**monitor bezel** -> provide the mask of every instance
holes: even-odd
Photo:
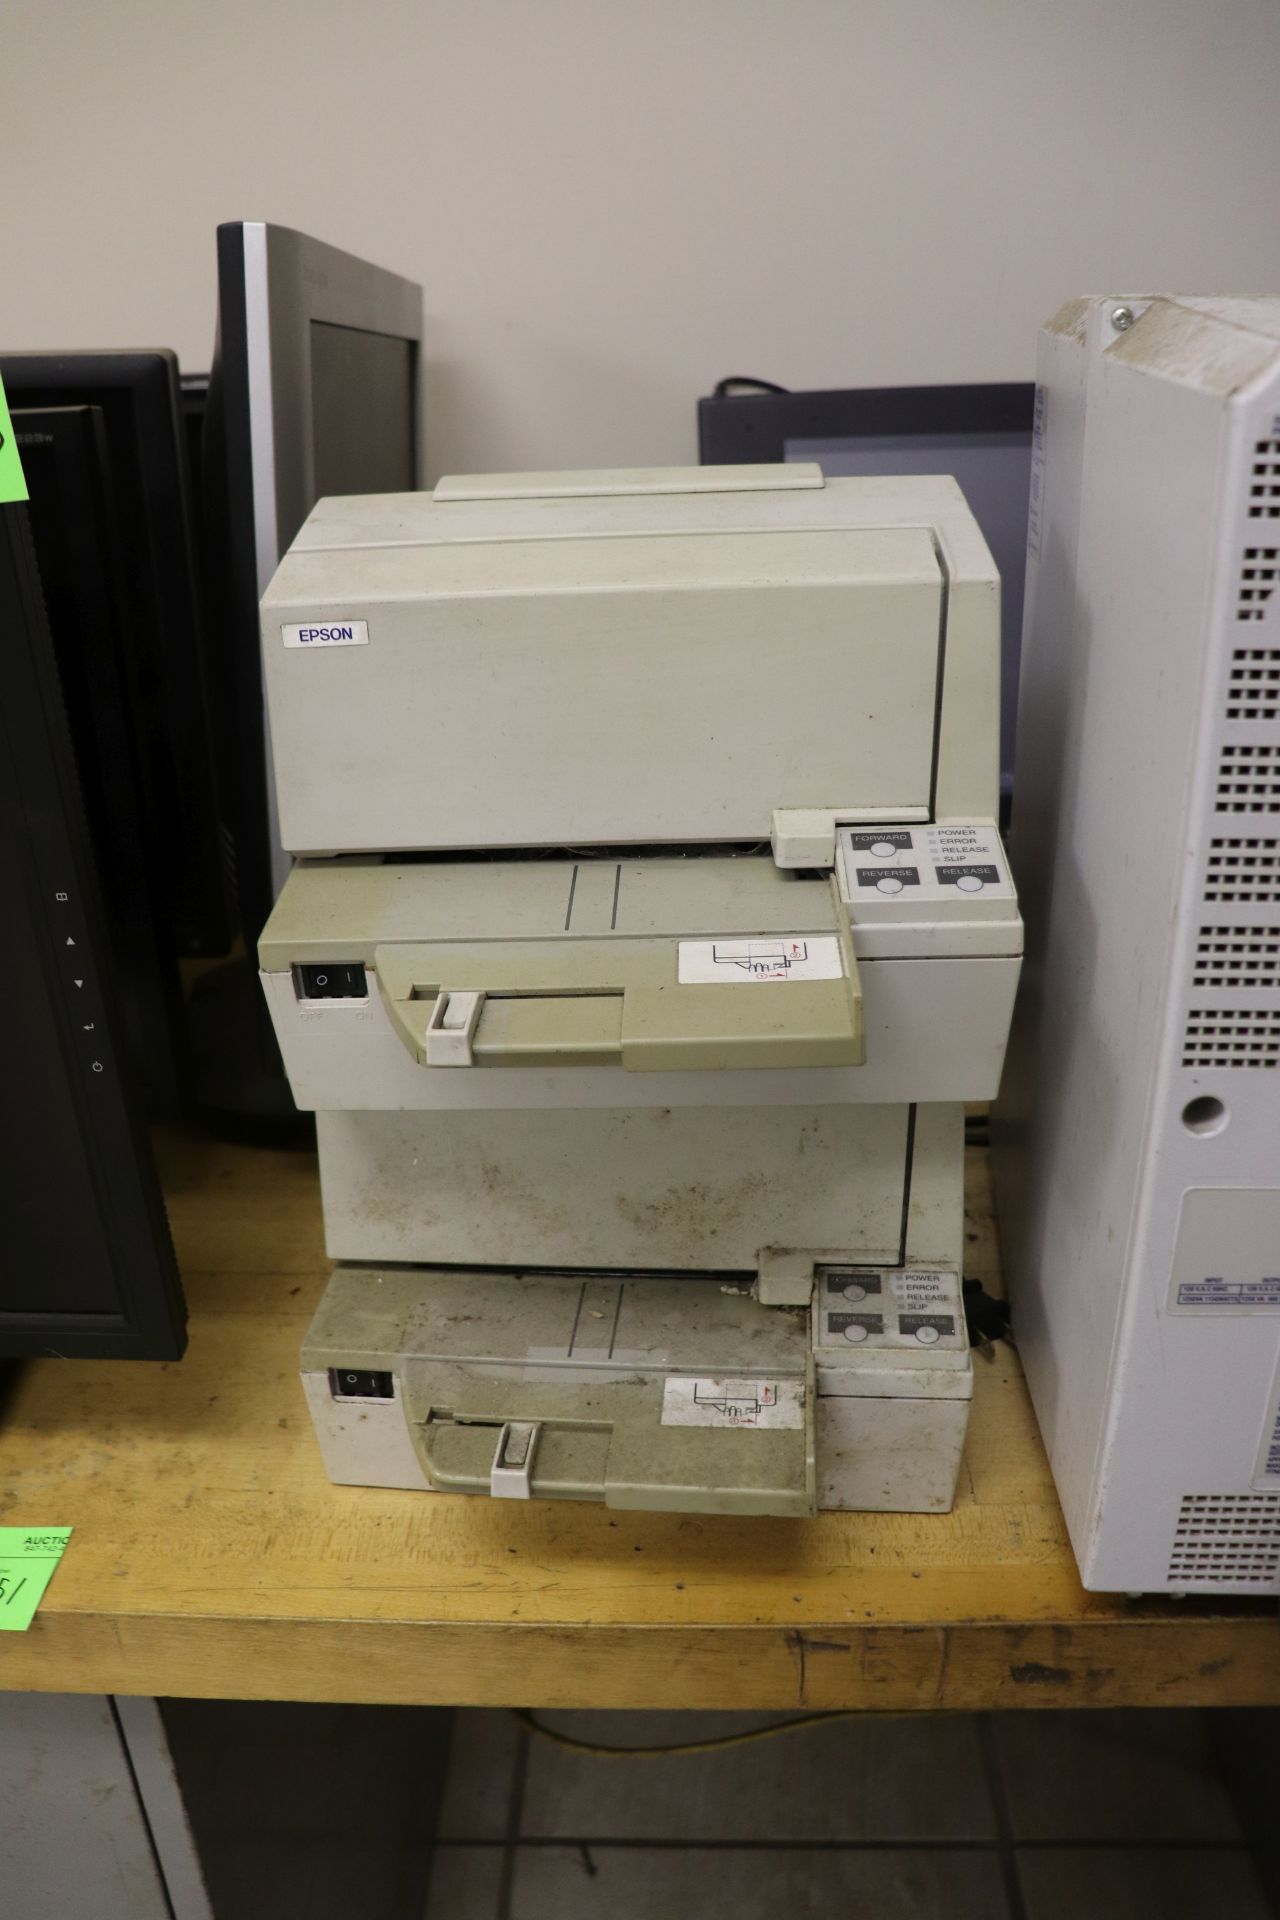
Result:
[[[52,1101],[63,1102],[73,1113],[61,1140],[78,1144],[96,1207],[103,1251],[120,1301],[120,1312],[29,1307],[0,1310],[0,1357],[39,1355],[173,1360],[181,1357],[186,1345],[185,1301],[152,1149],[123,1041],[122,1016],[109,961],[104,918],[26,508],[0,505],[0,622],[5,668],[0,745],[28,917],[24,930],[47,977],[60,983],[52,995],[61,1048],[35,1098],[24,1101],[18,1087],[5,1090],[16,1124],[35,1126]],[[85,1044],[66,1002],[65,924],[53,921],[68,893],[85,939],[76,962],[90,979],[101,1029],[88,1045],[98,1057],[92,1075],[86,1069]],[[50,1161],[49,1180],[58,1182],[58,1166]]]
[[[152,1119],[178,1119],[183,1113],[190,1077],[177,948],[167,934],[166,874],[180,852],[180,826],[154,805],[150,780],[150,713],[137,691],[138,667],[130,652],[130,602],[123,587],[110,456],[101,407],[82,401],[60,406],[16,405],[10,415],[20,450],[30,433],[40,433],[56,484],[57,498],[48,503],[58,521],[60,579],[42,578],[43,595],[76,763],[81,800],[92,822],[91,840],[100,850],[102,892],[135,1072]],[[40,565],[41,545],[37,512],[28,504],[28,520]],[[28,451],[26,473],[29,487],[36,485],[36,462]]]
[[[135,652],[146,646],[149,672],[160,676],[164,714],[165,790],[179,810],[185,858],[162,877],[178,952],[193,956],[225,953],[233,938],[232,909],[221,821],[221,802],[209,713],[209,636],[207,632],[176,355],[168,348],[3,353],[0,365],[10,406],[21,410],[86,404],[104,409],[109,453],[115,459],[117,433],[126,437],[144,521],[136,541],[149,569],[145,589],[131,588],[129,597],[143,601],[147,632],[134,636]]]
[[[1036,386],[1031,382],[776,392],[715,393],[698,401],[699,458],[702,465],[784,462],[787,443],[794,440],[908,436],[914,434],[958,436],[1032,432]]]
[[[409,341],[414,351],[412,373],[413,485],[418,486],[421,472],[420,369],[423,294],[418,284],[297,231],[263,223],[243,222],[219,226],[217,237],[224,374],[233,344],[243,355],[243,389],[248,401],[258,593],[260,597],[307,512],[314,490],[311,325],[318,322]],[[224,284],[239,291],[234,304],[221,300]]]

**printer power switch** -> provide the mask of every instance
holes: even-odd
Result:
[[[362,963],[320,963],[299,965],[295,969],[295,984],[298,997],[302,999],[364,999],[368,997],[368,986],[365,968]]]

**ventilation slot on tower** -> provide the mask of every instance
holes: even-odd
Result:
[[[1250,478],[1248,515],[1252,519],[1280,517],[1280,440],[1269,439],[1256,442]]]
[[[1193,986],[1197,988],[1224,989],[1280,989],[1280,926],[1201,926],[1195,957]]]
[[[1169,1584],[1272,1584],[1280,1574],[1280,1496],[1264,1495],[1185,1496],[1182,1501],[1168,1571]]]
[[[1193,1008],[1188,1011],[1181,1064],[1185,1067],[1250,1068],[1273,1068],[1280,1064],[1280,1009]]]
[[[1218,812],[1280,812],[1280,744],[1242,744],[1224,744],[1218,770],[1215,805]]]
[[[1210,903],[1280,903],[1280,840],[1273,838],[1224,837],[1211,839],[1206,872],[1204,899]]]
[[[1271,597],[1280,579],[1280,548],[1245,548],[1238,589],[1236,616],[1239,621],[1260,621],[1263,617],[1264,605]]]
[[[1227,720],[1273,720],[1280,716],[1280,648],[1238,648],[1233,650],[1226,709]]]

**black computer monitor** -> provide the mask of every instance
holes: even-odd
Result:
[[[97,408],[106,445],[118,589],[122,599],[138,724],[137,745],[152,813],[146,844],[153,892],[164,904],[173,943],[181,955],[225,954],[233,937],[231,886],[210,734],[205,645],[176,357],[167,350],[134,352],[6,353],[0,356],[0,370],[11,409],[23,411],[78,407]],[[39,547],[78,538],[75,527],[49,528],[62,510],[39,472],[29,484]],[[75,637],[55,626],[55,644],[61,649]]]
[[[95,406],[13,407],[12,420],[30,495],[29,514],[61,688],[103,901],[115,977],[123,1011],[130,1057],[151,1115],[170,1118],[181,1112],[189,1078],[177,952],[170,919],[171,869],[182,857],[154,782],[156,709],[146,687],[147,664],[135,654],[132,602],[125,576],[127,549],[102,408]]]
[[[193,525],[196,532],[197,557],[202,575],[204,570],[202,548],[205,514],[203,494],[203,428],[208,395],[209,377],[207,372],[180,374],[180,403],[183,439],[186,451]]]
[[[700,460],[706,465],[816,459],[828,475],[949,474],[957,479],[992,551],[1002,581],[1001,790],[1006,808],[1012,788],[1030,478],[1034,386],[1030,383],[792,392],[772,387],[756,391],[757,383],[729,380],[698,404]]]
[[[26,508],[0,505],[0,889],[6,935],[0,943],[0,1082],[4,1104],[0,1180],[4,1249],[0,1265],[0,1356],[40,1354],[176,1358],[185,1346],[185,1308],[151,1150],[133,1086],[106,932]]]

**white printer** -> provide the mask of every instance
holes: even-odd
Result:
[[[328,1471],[336,1481],[711,1512],[810,1513],[817,1507],[944,1510],[952,1503],[973,1380],[961,1297],[963,1104],[996,1092],[1022,950],[1021,922],[997,830],[999,580],[961,492],[950,479],[825,480],[815,465],[479,476],[442,481],[433,494],[322,500],[283,561],[262,603],[265,668],[282,837],[297,861],[259,942],[262,981],[297,1104],[316,1111],[327,1250],[338,1263],[304,1345],[303,1377]]]

